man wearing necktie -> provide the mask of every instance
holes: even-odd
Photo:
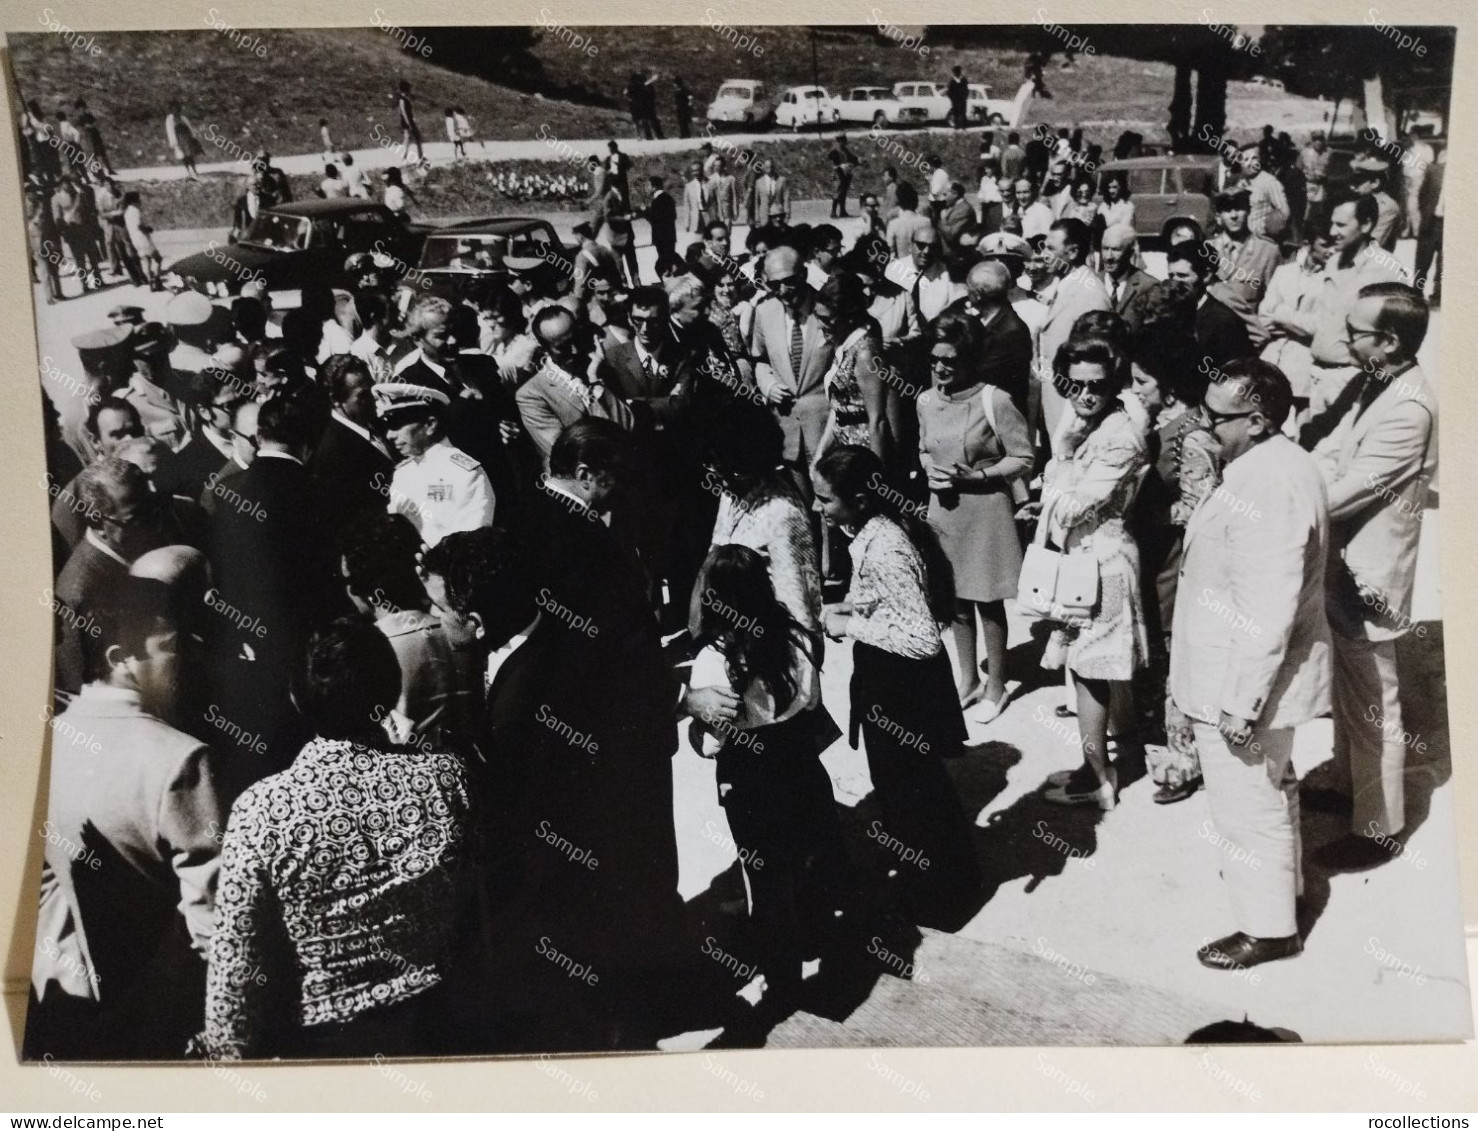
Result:
[[[545,357],[540,369],[516,392],[515,399],[522,423],[546,462],[555,440],[566,426],[584,417],[608,418],[628,430],[635,424],[631,408],[606,385],[606,364],[597,351],[592,326],[558,304],[545,307],[535,317],[531,330],[544,349]]]

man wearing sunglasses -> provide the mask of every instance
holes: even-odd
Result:
[[[1229,362],[1223,379],[1209,384],[1202,412],[1226,462],[1223,483],[1195,510],[1186,527],[1184,558],[1173,617],[1170,688],[1175,703],[1192,721],[1218,846],[1227,853],[1218,860],[1232,910],[1233,933],[1201,946],[1197,958],[1210,969],[1237,970],[1298,954],[1302,948],[1294,906],[1301,887],[1297,778],[1290,763],[1296,727],[1329,711],[1331,637],[1325,614],[1325,571],[1331,535],[1324,482],[1313,459],[1280,431],[1293,403],[1290,384],[1278,368],[1257,359]]]
[[[1435,470],[1435,395],[1415,359],[1428,327],[1429,310],[1419,291],[1402,283],[1378,283],[1362,288],[1344,326],[1350,353],[1361,369],[1324,415],[1305,431],[1305,443],[1327,429],[1312,451],[1328,487],[1332,532],[1328,617],[1334,632],[1334,790],[1306,790],[1309,806],[1352,815],[1351,836],[1321,849],[1320,860],[1334,867],[1361,867],[1386,860],[1400,851],[1404,819],[1404,774],[1408,744],[1415,744],[1404,729],[1397,668],[1396,642],[1414,627],[1411,614],[1417,555],[1428,483]]]

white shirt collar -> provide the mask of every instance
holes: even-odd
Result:
[[[93,528],[87,528],[85,535],[86,539],[96,548],[113,560],[126,568],[131,564],[104,542]]]
[[[353,421],[336,408],[331,411],[332,418],[363,438],[382,452],[387,451],[384,442],[377,436],[362,426]]]
[[[491,687],[500,669],[519,648],[524,645],[540,623],[542,613],[536,613],[532,621],[522,630],[514,635],[502,646],[491,653],[488,658],[485,677],[485,688]]]
[[[262,448],[258,448],[257,455],[257,459],[268,458],[284,459],[295,463],[300,466],[304,466],[303,461],[290,453]]]

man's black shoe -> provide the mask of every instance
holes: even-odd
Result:
[[[1296,934],[1279,938],[1255,938],[1242,932],[1238,932],[1199,948],[1197,956],[1202,965],[1213,969],[1239,970],[1296,955],[1302,952],[1301,937]]]

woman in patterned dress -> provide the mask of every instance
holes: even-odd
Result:
[[[898,853],[897,870],[904,900],[917,923],[952,929],[978,907],[980,877],[971,824],[946,770],[943,760],[960,755],[967,735],[940,629],[954,617],[955,595],[951,564],[928,525],[900,493],[877,490],[884,468],[876,454],[858,445],[838,445],[819,461],[813,479],[816,500],[824,515],[851,534],[852,578],[848,596],[850,615],[828,613],[827,633],[839,641],[844,633],[854,641],[850,732],[853,744],[861,731],[875,794],[886,825],[887,839],[877,838]]]
[[[193,1054],[224,1060],[269,1056],[354,1056],[422,1054],[445,1046],[439,999],[448,989],[461,918],[471,904],[479,869],[468,779],[461,759],[433,748],[390,745],[376,720],[385,718],[400,696],[401,672],[388,638],[366,618],[338,619],[313,637],[294,699],[317,732],[287,770],[259,781],[236,799],[225,833],[207,978],[205,1031],[191,1042]]]
[[[1220,482],[1219,446],[1199,412],[1207,382],[1196,362],[1198,353],[1193,336],[1176,332],[1170,323],[1146,322],[1131,367],[1132,391],[1144,406],[1154,426],[1149,438],[1152,465],[1134,509],[1132,528],[1141,557],[1141,580],[1151,645],[1150,664],[1138,673],[1134,698],[1142,714],[1164,714],[1151,720],[1152,731],[1163,725],[1166,745],[1146,747],[1150,775],[1159,787],[1152,799],[1163,805],[1188,798],[1201,784],[1200,762],[1191,723],[1167,693],[1170,632],[1183,549],[1185,524],[1198,505]]]
[[[1086,554],[1095,558],[1099,579],[1097,604],[1089,615],[1052,622],[1041,665],[1048,669],[1068,668],[1075,678],[1079,728],[1085,764],[1052,782],[1045,799],[1061,804],[1095,804],[1111,810],[1118,802],[1117,775],[1107,756],[1107,735],[1111,682],[1128,680],[1147,662],[1149,643],[1139,579],[1139,553],[1124,521],[1149,463],[1147,413],[1126,389],[1130,376],[1129,357],[1109,338],[1074,336],[1057,352],[1054,383],[1074,411],[1064,415],[1052,440],[1052,457],[1044,472],[1040,521],[1048,523],[1048,539],[1067,555]]]
[[[985,704],[976,721],[991,722],[1006,703],[1007,622],[1004,601],[1016,595],[1023,554],[1013,515],[1012,481],[1030,474],[1035,460],[1026,421],[1008,394],[980,378],[976,324],[968,315],[946,311],[933,323],[930,367],[934,386],[920,394],[917,407],[921,459],[930,492],[928,519],[953,567],[957,609],[952,632],[958,658],[957,689],[962,707]],[[981,683],[975,620],[978,611],[983,628],[987,669],[985,683]]]
[[[868,312],[869,296],[859,277],[847,271],[832,275],[822,287],[814,307],[814,316],[835,349],[833,364],[823,378],[830,402],[829,416],[818,446],[818,460],[834,445],[853,444],[870,448],[886,465],[889,458],[890,441],[886,413],[886,387],[882,377],[880,328]]]

